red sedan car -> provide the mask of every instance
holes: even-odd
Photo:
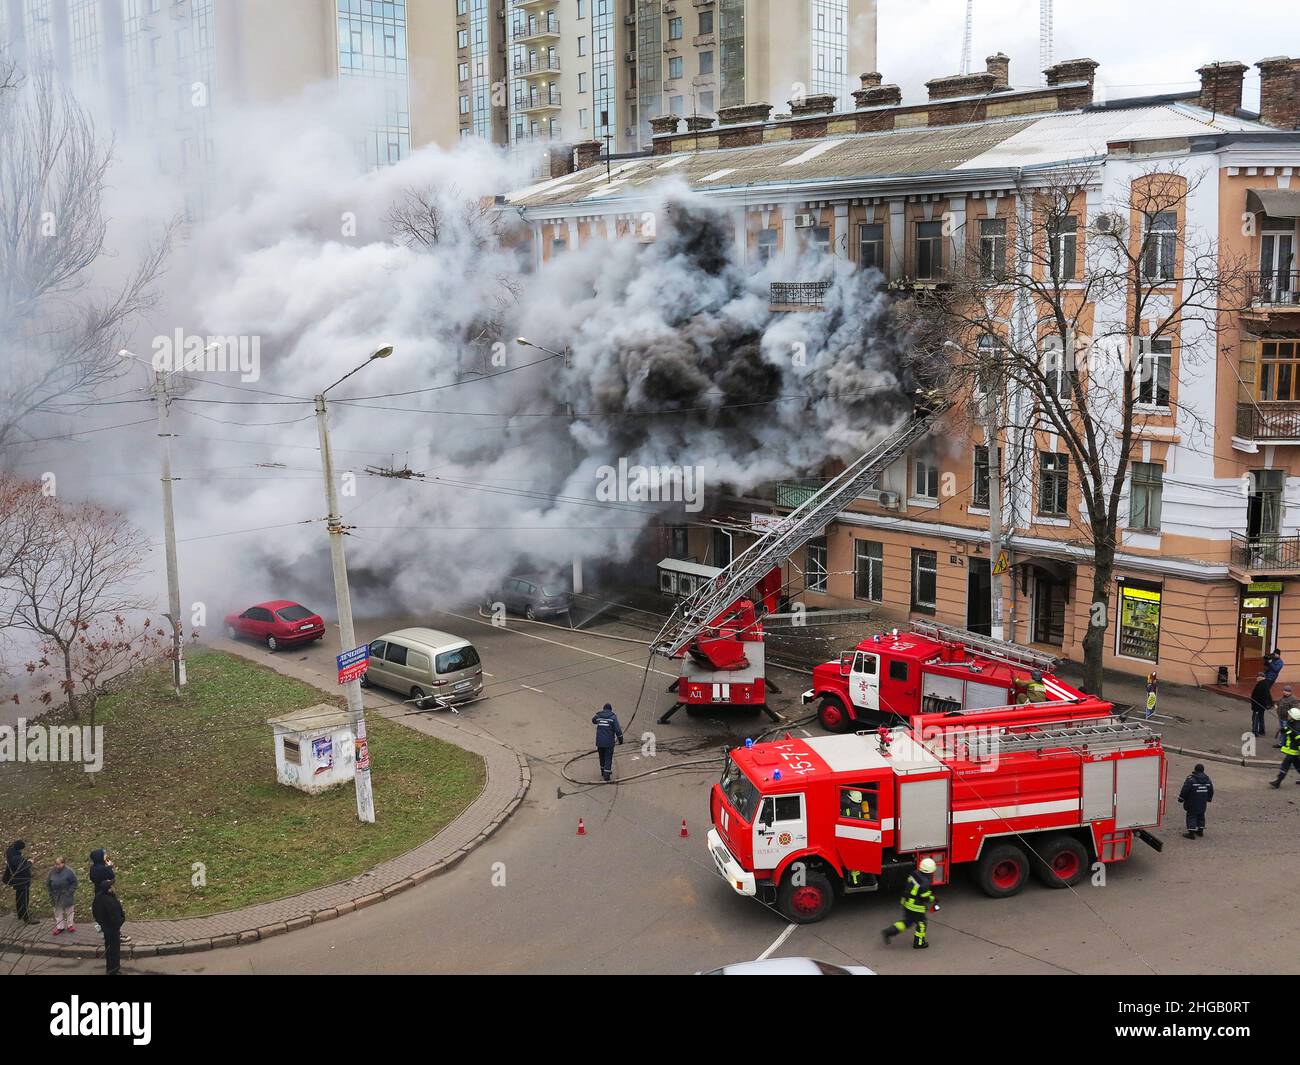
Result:
[[[281,648],[308,641],[322,639],[325,627],[321,617],[300,604],[286,600],[267,601],[251,607],[242,613],[228,615],[225,619],[226,635],[231,638],[246,637],[265,643],[272,653]]]

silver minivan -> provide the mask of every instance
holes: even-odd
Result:
[[[483,670],[477,650],[469,641],[442,631],[428,628],[411,627],[384,634],[369,645],[369,666],[362,678],[362,685],[386,688],[414,701],[420,709],[465,702],[479,697],[483,689]]]

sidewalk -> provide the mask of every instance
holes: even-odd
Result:
[[[122,945],[123,959],[204,951],[268,938],[363,909],[410,888],[456,865],[499,827],[520,804],[532,779],[525,759],[461,718],[449,720],[432,715],[404,716],[401,705],[367,706],[369,710],[483,757],[487,779],[482,793],[453,821],[426,843],[344,882],[320,887],[294,896],[210,916],[173,920],[129,921],[125,929],[134,941]],[[103,955],[102,937],[95,933],[89,902],[82,892],[78,930],[70,943],[66,935],[55,939],[51,919],[23,927],[11,912],[0,916],[0,956],[9,951],[55,956],[94,957]],[[279,672],[313,684],[318,681],[296,661],[286,657],[270,659],[269,664]],[[242,645],[214,639],[213,645],[238,653]]]

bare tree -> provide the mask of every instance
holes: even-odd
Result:
[[[80,642],[104,620],[144,612],[148,603],[135,591],[147,545],[140,531],[120,514],[90,503],[52,505],[45,513],[49,534],[13,560],[0,585],[0,593],[10,598],[9,623],[38,637],[58,660],[69,715],[79,717],[77,664]]]
[[[101,145],[88,113],[46,73],[37,73],[18,88],[0,93],[0,348],[7,353],[5,378],[0,388],[0,446],[23,437],[22,422],[54,400],[74,403],[91,395],[96,388],[122,371],[115,353],[125,344],[128,325],[154,302],[153,287],[161,273],[175,224],[170,222],[119,282],[104,291],[94,287],[94,273],[107,257],[103,194],[112,157],[112,144]]]
[[[1215,355],[1224,312],[1239,300],[1245,275],[1243,262],[1229,261],[1213,238],[1187,226],[1188,209],[1200,178],[1173,170],[1149,169],[1127,182],[1112,201],[1102,201],[1100,174],[1090,168],[1073,168],[1019,188],[1018,213],[986,227],[971,219],[964,234],[966,252],[938,287],[914,298],[908,311],[917,330],[916,371],[937,389],[960,400],[956,418],[995,426],[1008,454],[1036,463],[1043,434],[1053,434],[1067,457],[1068,496],[1064,513],[1090,554],[1093,567],[1090,620],[1082,641],[1086,689],[1099,693],[1116,554],[1121,541],[1121,504],[1137,443],[1148,425],[1177,423],[1199,431],[1214,414],[1179,405],[1178,376],[1190,381],[1196,367]],[[1062,484],[1055,469],[1045,479],[1035,468],[1035,491],[1040,494]]]

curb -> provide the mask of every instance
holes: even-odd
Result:
[[[1164,744],[1164,750],[1186,756],[1250,768],[1264,768],[1276,770],[1279,763],[1275,760],[1250,759],[1243,757],[1237,757]]]
[[[521,804],[531,784],[531,772],[526,760],[515,751],[510,751],[519,771],[519,784],[513,796],[472,840],[435,862],[378,891],[370,892],[353,900],[272,924],[217,936],[165,942],[134,942],[122,944],[121,956],[123,960],[196,953],[254,942],[285,934],[381,903],[455,867],[502,826]],[[103,958],[103,945],[36,942],[0,935],[0,950],[47,957],[88,959]],[[397,855],[388,861],[400,859],[403,855]]]

